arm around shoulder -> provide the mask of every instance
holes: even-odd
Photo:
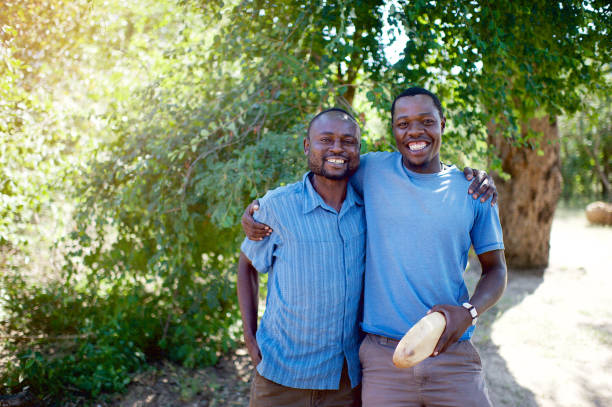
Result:
[[[477,199],[480,197],[480,202],[485,202],[491,197],[491,201],[490,205],[493,206],[497,201],[498,196],[497,189],[492,176],[483,171],[467,167],[463,170],[465,177],[468,181],[472,180],[472,182],[468,188],[468,194],[471,194],[473,199]]]
[[[272,233],[272,229],[267,225],[263,223],[257,222],[254,218],[254,214],[259,208],[259,200],[255,200],[249,204],[245,210],[241,218],[241,224],[244,232],[248,239],[255,241],[259,241],[268,236]]]

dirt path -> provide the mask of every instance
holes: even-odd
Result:
[[[589,227],[582,213],[559,210],[553,225],[551,244],[551,262],[543,277],[536,274],[511,272],[507,290],[501,301],[481,319],[474,340],[481,353],[491,396],[496,407],[595,407],[612,406],[612,294],[612,227]],[[217,366],[205,369],[189,370],[167,364],[155,371],[138,374],[126,394],[100,406],[109,405],[126,407],[219,406],[247,406],[250,368],[244,349],[239,349],[236,353],[223,359]],[[478,276],[477,270],[467,271],[467,281],[472,287]]]
[[[543,276],[512,274],[507,291],[495,310],[488,314],[483,329],[479,328],[475,340],[482,354],[491,394],[496,406],[557,406],[612,406],[612,271],[612,228],[589,226],[583,216],[574,212],[560,211],[553,225],[551,244],[551,262]]]

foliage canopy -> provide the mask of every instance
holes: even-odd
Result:
[[[295,181],[306,168],[300,145],[309,118],[321,109],[335,104],[354,111],[364,127],[364,151],[395,148],[386,134],[392,97],[410,84],[428,87],[440,95],[450,121],[442,151],[443,159],[458,163],[490,154],[484,126],[494,120],[516,144],[532,148],[519,129],[522,123],[535,115],[571,113],[580,108],[585,94],[601,94],[609,91],[612,11],[607,1],[591,0],[490,2],[349,0],[335,3],[323,0],[161,1],[147,4],[91,1],[55,2],[40,0],[27,3],[7,2],[0,8],[2,49],[0,120],[0,246],[14,248],[44,201],[73,190],[78,205],[65,246],[68,253],[59,281],[48,286],[32,285],[18,277],[5,278],[5,308],[9,314],[8,328],[25,334],[44,333],[46,339],[34,346],[23,338],[11,344],[19,354],[1,383],[14,390],[28,385],[57,399],[68,395],[56,389],[75,388],[85,397],[124,388],[132,371],[155,357],[168,357],[189,366],[214,363],[221,352],[233,347],[238,336],[234,268],[241,237],[238,220],[246,203],[276,185]],[[403,33],[407,39],[398,58],[388,58],[389,44],[402,42]],[[53,343],[50,337],[71,334],[68,346]],[[67,347],[75,354],[56,352]]]

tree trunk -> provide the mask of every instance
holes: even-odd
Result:
[[[506,259],[509,267],[516,269],[526,269],[543,271],[549,263],[550,235],[553,217],[561,190],[560,151],[556,121],[551,122],[548,116],[529,120],[528,126],[531,130],[539,133],[539,148],[513,146],[511,142],[495,131],[495,125],[488,126],[489,140],[498,150],[502,163],[502,169],[512,177],[506,182],[494,174],[500,200],[499,207],[504,239]],[[523,137],[527,137],[526,127],[523,131]],[[544,154],[538,155],[538,150],[542,150]]]

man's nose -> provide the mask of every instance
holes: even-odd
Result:
[[[335,139],[330,148],[331,153],[332,152],[343,152],[344,150],[343,146],[342,145],[342,141],[338,139],[336,141]]]
[[[411,137],[416,137],[421,135],[423,131],[423,126],[417,121],[410,123],[409,124],[406,130],[406,134]]]

